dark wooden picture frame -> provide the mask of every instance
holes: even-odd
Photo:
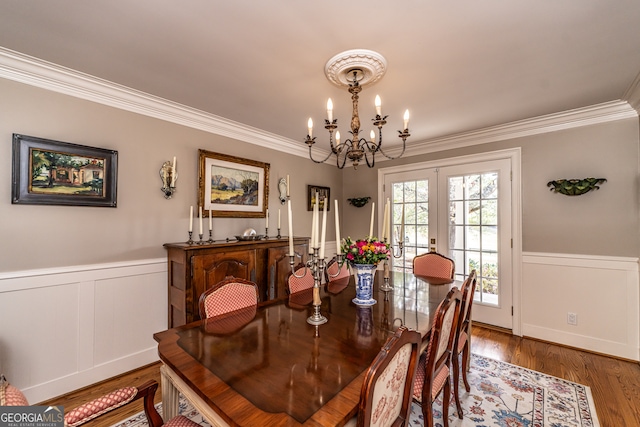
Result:
[[[12,173],[12,204],[64,205],[79,206],[117,207],[117,171],[118,151],[104,149],[17,134],[13,134]]]
[[[203,216],[209,216],[209,211],[213,217],[228,217],[265,218],[268,205],[269,175],[270,165],[271,164],[199,149],[199,205],[203,207]]]
[[[319,186],[315,185],[307,185],[308,190],[307,195],[308,203],[307,208],[308,212],[313,210],[313,205],[315,202],[315,193],[318,192],[320,200],[319,206],[319,210],[322,211],[324,207],[324,200],[328,200],[330,202],[330,187]],[[327,204],[327,211],[331,210],[331,203]]]

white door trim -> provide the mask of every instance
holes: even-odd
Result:
[[[384,196],[383,185],[387,174],[407,172],[417,170],[474,163],[492,160],[509,159],[511,163],[512,175],[511,179],[512,197],[512,204],[511,208],[513,245],[512,254],[513,291],[513,327],[512,331],[514,335],[522,336],[521,302],[522,262],[522,210],[521,187],[521,148],[515,148],[481,153],[477,154],[461,156],[378,169],[378,200],[383,200]],[[378,203],[378,217],[382,219],[384,203]]]

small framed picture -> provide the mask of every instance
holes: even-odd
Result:
[[[321,186],[312,185],[308,185],[308,211],[312,211],[316,200],[316,194],[318,195],[319,201],[319,209],[321,212],[324,208],[324,204],[326,200],[330,202],[330,188]],[[329,211],[331,207],[331,203],[327,203],[327,210]]]
[[[208,216],[210,210],[213,217],[226,217],[265,218],[268,205],[269,175],[270,164],[208,151],[199,149],[199,205],[203,207],[203,216]]]
[[[116,207],[117,203],[117,165],[118,155],[117,151],[86,146],[17,134],[13,134],[12,174],[12,204],[70,205],[81,206]]]

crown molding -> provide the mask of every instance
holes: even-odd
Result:
[[[580,127],[631,118],[638,118],[638,112],[626,101],[618,100],[581,108],[532,118],[473,131],[455,134],[419,142],[414,142],[407,149],[407,154],[412,156],[488,143]],[[400,152],[400,150],[390,150],[388,154],[392,156]]]
[[[299,142],[171,101],[8,49],[0,47],[0,77],[151,117],[302,157],[308,157],[308,148]],[[494,142],[629,118],[638,117],[636,109],[640,108],[640,74],[625,94],[624,100],[614,101],[472,131],[411,143],[404,152],[406,157]],[[401,152],[401,148],[390,148],[386,151],[389,156],[395,157]],[[325,157],[330,151],[317,149],[317,155]],[[387,160],[382,155],[378,161]]]
[[[640,114],[640,72],[626,91],[622,98],[622,99],[626,101]]]
[[[94,102],[204,131],[272,149],[304,157],[308,156],[308,148],[298,141],[289,139],[181,104],[121,85],[8,49],[0,47],[0,77]]]

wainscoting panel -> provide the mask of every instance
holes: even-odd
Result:
[[[0,370],[12,384],[23,390],[29,402],[34,404],[153,362],[158,360],[157,347],[151,335],[167,328],[167,277],[166,258],[131,262],[5,273],[0,274]]]
[[[640,303],[638,258],[629,258],[539,253],[524,253],[522,273],[522,335],[633,360],[640,360]],[[575,317],[575,325],[569,323],[569,317]]]

